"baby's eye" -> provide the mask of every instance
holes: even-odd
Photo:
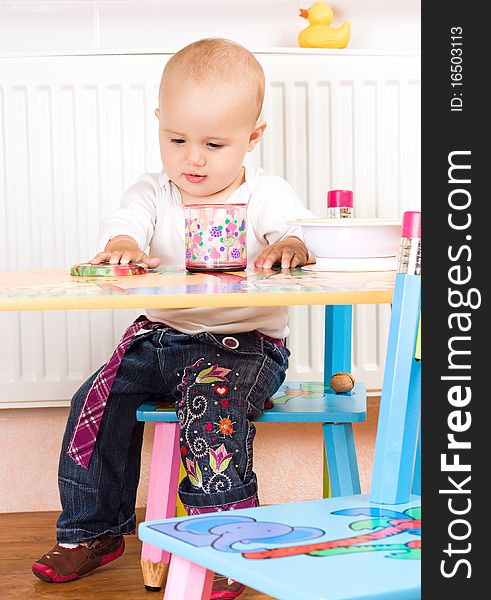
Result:
[[[210,142],[207,144],[210,148],[214,149],[218,149],[223,147],[223,145],[222,144],[218,144]]]
[[[185,143],[185,140],[181,139],[170,139],[171,143],[178,145]]]

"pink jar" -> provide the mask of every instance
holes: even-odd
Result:
[[[191,271],[231,271],[244,270],[247,265],[247,242],[246,238],[247,216],[246,218],[247,204],[195,204],[184,206],[185,222],[186,270]]]

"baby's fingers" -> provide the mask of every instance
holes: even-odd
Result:
[[[136,262],[140,262],[144,255],[140,257],[137,258],[133,252],[129,251],[123,251],[120,256],[119,261],[120,264],[128,264],[133,261]],[[113,264],[118,264],[116,263],[111,263]],[[120,253],[115,253],[118,254]],[[111,262],[111,258],[110,261]]]
[[[296,265],[300,262],[298,261],[297,260],[294,265],[295,256],[295,252],[294,251],[289,249],[285,249],[282,254],[281,257],[281,268],[283,269],[287,269],[291,267],[298,266]]]
[[[255,264],[256,268],[261,268],[270,269],[275,263],[280,261],[282,254],[281,249],[272,247],[271,249],[268,249],[262,252],[260,256],[256,259]]]
[[[98,253],[94,258],[93,258],[88,262],[91,264],[99,264],[103,262],[107,262],[109,260],[110,254],[109,252],[103,252]]]
[[[292,268],[299,266],[302,266],[306,264],[307,260],[306,258],[303,254],[295,253],[291,260],[289,267]]]
[[[113,251],[109,253],[109,264],[119,264],[121,260],[123,253],[120,251]]]
[[[113,265],[118,264],[128,264],[132,262],[137,262],[146,264],[150,268],[156,268],[161,262],[158,257],[149,257],[140,251],[136,252],[129,250],[123,250],[121,251],[104,251],[97,254],[93,259],[89,261],[92,264],[99,264],[105,262]]]

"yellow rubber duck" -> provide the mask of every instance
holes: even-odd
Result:
[[[300,47],[307,48],[346,48],[350,37],[350,25],[347,20],[338,28],[330,27],[333,17],[333,12],[331,8],[323,2],[315,2],[309,10],[300,9],[300,15],[309,21],[309,26],[302,30],[298,37],[298,43]]]

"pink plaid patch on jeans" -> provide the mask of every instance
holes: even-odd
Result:
[[[95,379],[87,395],[72,436],[67,453],[75,462],[84,468],[88,468],[95,444],[109,394],[124,354],[132,339],[141,329],[154,330],[165,325],[161,323],[151,322],[145,316],[140,316],[125,332],[114,353]]]

